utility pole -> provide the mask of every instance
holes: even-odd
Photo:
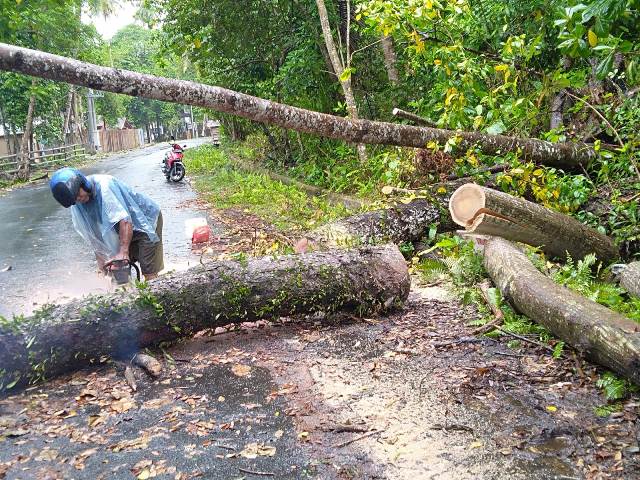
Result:
[[[97,127],[97,119],[95,110],[94,99],[102,97],[102,94],[95,94],[93,89],[89,89],[87,95],[88,123],[88,132],[89,150],[93,153],[98,152],[101,148],[100,138]]]

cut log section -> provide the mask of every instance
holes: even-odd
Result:
[[[435,224],[439,225],[438,231],[453,231],[455,226],[446,214],[446,206],[444,200],[435,197],[431,201],[424,198],[414,199],[405,204],[400,203],[385,209],[377,210],[351,216],[322,226],[306,235],[307,239],[314,245],[321,245],[327,247],[347,247],[368,244],[377,244],[389,242],[397,243],[417,241],[427,233],[431,225]]]
[[[625,288],[629,293],[637,297],[640,297],[640,262],[632,262],[624,267],[619,277],[621,286]]]
[[[132,362],[133,364],[143,369],[150,375],[155,378],[159,377],[162,372],[162,366],[160,362],[152,356],[146,354],[138,353],[133,357]]]
[[[449,201],[449,209],[454,222],[464,227],[470,233],[485,235],[493,235],[539,247],[547,254],[556,257],[565,258],[567,253],[574,259],[580,259],[590,253],[595,253],[598,259],[606,263],[611,262],[619,256],[618,249],[610,238],[583,224],[577,220],[534,203],[514,196],[475,184],[468,183],[456,189]]]
[[[536,269],[523,252],[503,238],[489,237],[477,242],[484,245],[484,264],[489,274],[504,296],[510,299],[516,309],[534,321],[544,326],[561,339],[583,353],[597,363],[612,370],[640,385],[640,324],[555,283]]]
[[[404,258],[395,245],[375,247],[253,259],[246,262],[226,261],[213,262],[184,271],[160,277],[141,289],[102,296],[89,297],[63,305],[50,307],[12,325],[0,327],[0,393],[17,384],[32,383],[93,364],[101,359],[112,357],[128,360],[140,349],[208,329],[234,323],[299,314],[345,310],[364,315],[390,310],[401,305],[409,294],[410,279]]]

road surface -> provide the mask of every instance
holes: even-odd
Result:
[[[43,304],[63,302],[86,294],[111,291],[113,287],[108,279],[97,274],[97,266],[91,249],[73,229],[70,211],[57,204],[49,192],[48,183],[17,189],[0,194],[0,270],[12,269],[0,272],[0,316],[28,314]],[[183,269],[199,261],[199,256],[191,251],[191,244],[185,233],[185,220],[207,215],[187,205],[197,196],[188,183],[188,173],[185,181],[176,184],[167,182],[160,171],[162,158],[169,148],[167,144],[160,144],[109,157],[82,170],[86,174],[103,173],[113,175],[138,190],[147,194],[160,205],[163,212],[165,269]],[[189,148],[208,142],[206,138],[183,141]]]

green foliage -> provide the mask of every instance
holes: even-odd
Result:
[[[629,382],[628,380],[622,379],[610,372],[606,372],[597,380],[596,385],[597,387],[602,389],[604,394],[607,399],[613,401],[622,399],[626,397],[630,394],[638,391],[638,387]]]
[[[496,180],[499,187],[504,191],[516,196],[531,195],[536,202],[563,213],[572,213],[577,211],[589,198],[593,191],[592,183],[584,175],[567,175],[561,170],[537,165],[531,162],[522,163],[516,159],[511,163],[512,167],[508,172],[499,174]]]
[[[565,264],[554,267],[552,271],[552,277],[554,281],[571,289],[590,299],[624,315],[640,323],[640,300],[636,297],[630,297],[624,289],[616,285],[602,280],[605,272],[601,270],[595,255],[591,254],[576,262],[569,256]]]
[[[203,146],[196,149],[188,150],[184,158],[188,170],[201,175],[196,184],[217,208],[240,207],[263,218],[283,230],[310,230],[322,222],[338,218],[347,214],[346,208],[339,206],[331,206],[327,200],[319,197],[310,197],[296,187],[287,185],[271,179],[265,175],[248,172],[237,167],[237,163],[233,162],[229,157],[241,157],[252,153],[238,149],[234,150],[209,146]]]

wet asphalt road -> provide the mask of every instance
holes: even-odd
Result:
[[[91,249],[73,229],[70,211],[59,206],[51,196],[47,183],[0,193],[0,270],[12,267],[7,271],[0,271],[0,316],[28,314],[45,303],[59,303],[90,293],[106,292],[112,289],[110,281],[96,273],[96,262]],[[160,169],[163,156],[169,149],[168,144],[159,144],[129,152],[115,155],[82,169],[87,174],[103,173],[113,175],[159,203],[163,212],[165,269],[184,269],[198,261],[198,256],[191,251],[191,244],[185,233],[185,219],[204,217],[206,213],[181,205],[197,197],[188,182],[188,172],[185,181],[176,184],[167,182]],[[206,142],[208,138],[180,142],[191,148]]]

